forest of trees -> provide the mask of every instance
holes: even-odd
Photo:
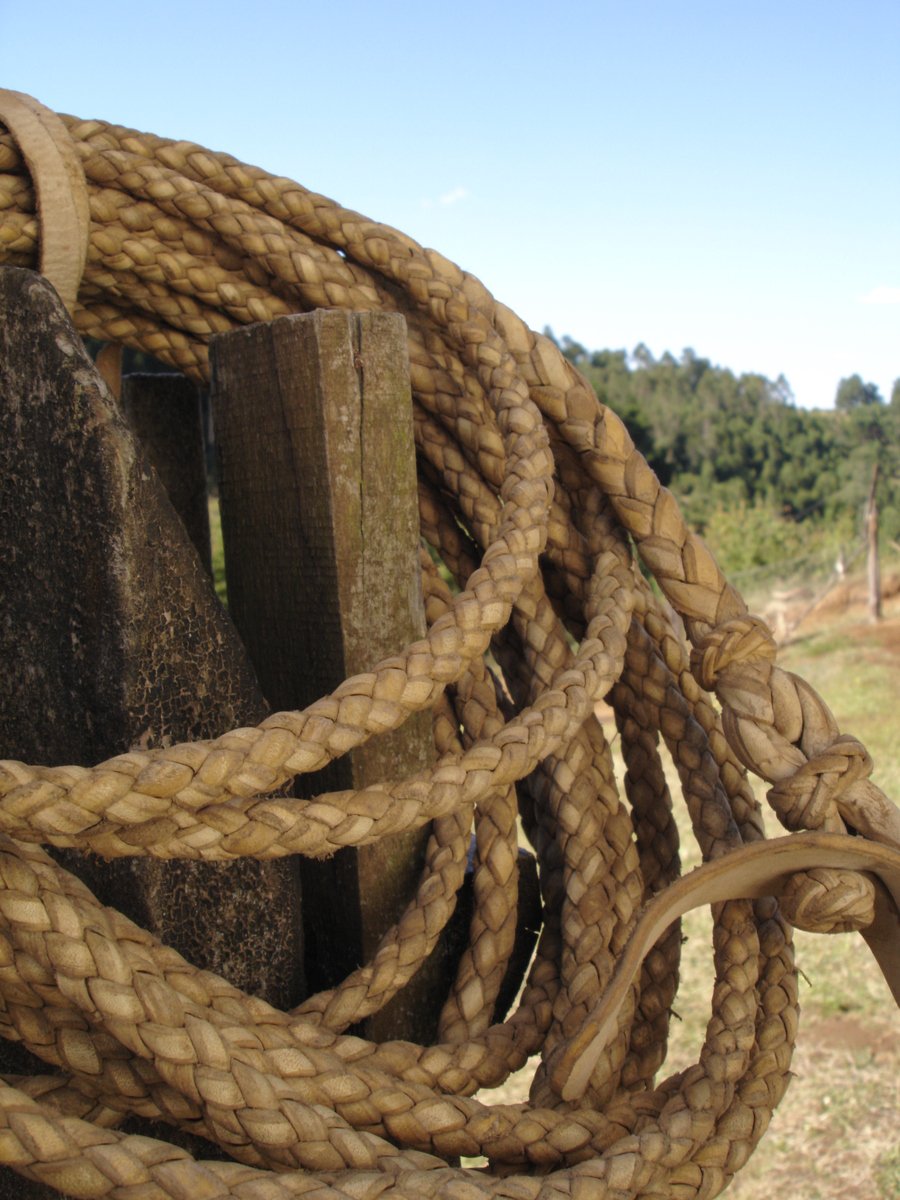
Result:
[[[601,401],[622,417],[636,443],[663,483],[674,492],[691,524],[705,534],[727,570],[746,570],[820,549],[826,555],[851,552],[862,537],[863,515],[877,461],[881,540],[887,545],[900,539],[900,378],[895,383],[888,402],[856,374],[840,382],[832,410],[809,410],[796,407],[786,379],[770,380],[758,374],[737,375],[686,349],[678,359],[666,352],[658,360],[641,344],[629,354],[623,350],[590,351],[567,336],[557,343],[566,357],[588,377]]]

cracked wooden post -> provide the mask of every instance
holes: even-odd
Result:
[[[267,700],[276,709],[302,708],[425,632],[419,579],[416,479],[405,321],[401,315],[317,310],[220,335],[211,342],[212,400],[220,467],[220,497],[230,611],[253,660]],[[426,833],[421,829],[366,848],[342,850],[329,861],[302,863],[307,975],[311,992],[333,985],[366,960],[415,891]],[[374,739],[312,777],[300,777],[298,795],[356,787],[416,772],[433,758],[429,714],[417,714],[395,733]],[[429,985],[418,978],[365,1026],[369,1037],[432,1037],[438,1004],[423,996]]]

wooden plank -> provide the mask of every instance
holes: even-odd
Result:
[[[215,337],[211,343],[212,400],[219,458],[220,497],[230,610],[248,648],[269,703],[276,709],[300,708],[424,633],[419,578],[415,465],[405,323],[401,315],[318,310]],[[327,862],[302,864],[308,978],[311,990],[333,985],[368,958],[415,890],[426,832],[417,831],[375,846],[343,851]],[[390,736],[377,738],[312,778],[300,778],[298,794],[312,795],[328,789],[355,787],[412,773],[427,764],[433,755],[428,714],[419,714]],[[366,1024],[370,1037],[427,1036],[433,1029],[438,1001],[424,998],[415,983]]]

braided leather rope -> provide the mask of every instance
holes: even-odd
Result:
[[[786,1087],[798,1016],[789,922],[820,930],[862,929],[899,994],[900,813],[868,778],[872,762],[807,685],[777,667],[771,634],[747,609],[613,416],[549,340],[534,333],[472,277],[431,250],[291,182],[194,145],[51,113],[13,92],[0,99],[0,263],[34,267],[48,238],[55,248],[42,268],[67,278],[87,242],[81,285],[66,297],[82,334],[146,350],[202,383],[208,375],[207,340],[221,330],[319,306],[400,310],[408,321],[423,531],[462,588],[453,596],[423,554],[428,636],[300,712],[283,712],[209,742],[124,754],[93,768],[0,763],[0,1025],[58,1072],[0,1086],[0,1161],[78,1197],[325,1199],[713,1197],[752,1153]],[[287,1014],[192,966],[94,897],[41,850],[41,843],[119,855],[206,858],[328,853],[433,822],[418,896],[365,968]],[[442,1014],[439,1044],[369,1043],[343,1031],[397,993],[434,946],[460,883],[473,815],[479,836],[472,944]],[[427,706],[434,710],[436,765],[417,777],[299,802],[269,794]],[[706,1038],[695,1066],[657,1084],[677,980],[680,912],[715,901],[715,980]],[[515,929],[517,810],[539,859],[545,923],[518,1009],[501,1025],[488,1023]],[[117,1132],[129,1112],[159,1118],[219,1142],[235,1162],[200,1162],[167,1143]],[[658,739],[670,749],[706,866],[679,880],[678,843]],[[540,1052],[528,1105],[483,1104],[473,1093],[498,1083]],[[89,228],[72,200],[60,235],[51,196],[73,160],[83,173]],[[620,790],[593,704],[607,693],[614,706],[628,774]],[[763,777],[789,836],[767,843],[745,768]],[[689,653],[637,568],[638,555],[685,623]],[[447,1166],[457,1155],[488,1157],[488,1171]],[[53,142],[48,154],[28,135],[29,113]],[[489,646],[504,675],[500,689],[484,659]]]

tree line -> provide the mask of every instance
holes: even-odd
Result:
[[[559,341],[546,329],[563,353],[589,379],[600,400],[618,414],[662,483],[676,494],[690,523],[708,538],[727,569],[745,569],[822,545],[834,550],[858,537],[876,462],[882,537],[887,541],[900,540],[900,378],[887,402],[873,385],[856,374],[839,382],[833,410],[810,410],[797,407],[784,376],[773,381],[756,372],[737,375],[686,348],[678,359],[668,352],[656,359],[642,343],[629,353],[624,350],[589,350],[566,335]]]

